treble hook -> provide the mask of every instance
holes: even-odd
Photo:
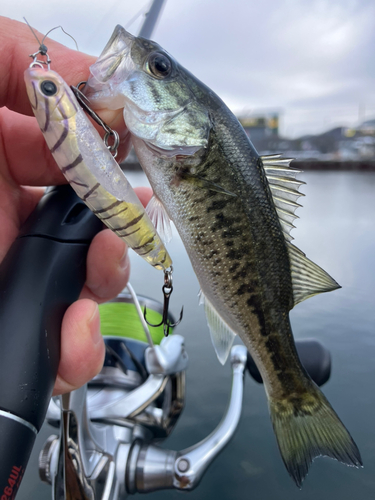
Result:
[[[152,327],[157,327],[163,325],[164,336],[168,336],[170,328],[174,328],[181,322],[183,315],[183,308],[182,306],[179,319],[176,323],[171,323],[168,317],[169,305],[170,296],[173,290],[172,279],[173,268],[172,266],[164,271],[164,284],[162,288],[164,299],[162,319],[159,324],[153,324],[149,322],[146,317],[146,305],[144,311],[144,318],[147,324]]]

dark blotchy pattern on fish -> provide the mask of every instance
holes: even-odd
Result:
[[[248,339],[247,346],[257,350],[257,356],[266,367],[270,367],[269,374],[274,373],[273,355],[277,347],[284,362],[280,362],[273,385],[275,390],[278,385],[280,395],[285,393],[282,385],[291,378],[303,389],[300,382],[300,370],[296,369],[296,355],[293,341],[291,337],[288,313],[293,304],[293,296],[288,253],[278,218],[259,157],[236,120],[228,119],[218,100],[194,87],[194,93],[202,98],[203,104],[210,109],[215,121],[206,155],[200,165],[196,166],[193,174],[222,187],[237,196],[232,196],[197,186],[193,178],[182,179],[171,186],[172,195],[188,216],[195,252],[202,261],[206,261],[205,270],[210,276],[209,280],[212,290],[205,292],[210,298],[216,291],[229,306],[235,317],[227,322],[237,331],[239,322]],[[157,163],[166,172],[181,171],[181,163],[161,160]],[[224,272],[223,267],[229,268],[229,281],[220,279]],[[176,225],[186,224],[186,218],[181,215],[181,220],[175,220]],[[194,83],[189,81],[190,86],[195,87]],[[265,341],[271,337],[273,342]]]
[[[289,320],[289,311],[293,306],[293,294],[289,256],[286,243],[261,161],[240,125],[216,96],[197,83],[187,73],[188,84],[204,106],[208,108],[213,122],[207,152],[202,162],[194,166],[194,175],[220,186],[234,196],[203,188],[201,183],[194,183],[194,178],[174,182],[170,172],[182,170],[180,164],[159,159],[156,163],[170,182],[170,196],[177,207],[172,210],[174,222],[182,235],[188,214],[190,236],[185,242],[198,278],[203,273],[204,293],[230,327],[239,334],[256,361],[269,393],[271,417],[280,450],[288,472],[300,487],[314,456],[326,455],[351,465],[361,466],[361,458],[357,447],[324,396],[313,383],[300,363],[295,347]]]

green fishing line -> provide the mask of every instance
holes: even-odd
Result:
[[[122,302],[112,302],[99,305],[101,324],[101,331],[103,336],[119,336],[147,342],[146,336],[136,310],[134,304]],[[150,327],[151,336],[155,344],[159,344],[164,337],[163,326],[158,327]],[[156,312],[151,309],[147,309],[147,320],[151,323],[156,324],[160,323],[162,317],[160,313]]]

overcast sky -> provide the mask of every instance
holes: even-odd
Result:
[[[166,0],[164,10],[152,37],[182,64],[216,92],[235,113],[270,111],[275,110],[281,113],[281,133],[292,138],[308,133],[318,133],[338,125],[354,126],[364,119],[375,118],[375,0]],[[110,36],[116,24],[120,24],[136,35],[142,20],[142,15],[129,26],[129,22],[140,10],[147,11],[150,0],[9,0],[0,8],[1,14],[21,21],[23,16],[42,33],[60,24],[78,41],[79,49],[98,56]],[[74,47],[69,38],[56,31],[50,35],[65,44]]]

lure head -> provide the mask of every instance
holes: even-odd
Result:
[[[122,26],[117,26],[111,38],[96,63],[90,67],[91,74],[84,92],[89,99],[93,108],[114,110],[123,108],[125,123],[133,135],[141,139],[156,152],[163,156],[190,155],[207,145],[210,126],[210,121],[206,107],[200,103],[191,85],[192,76],[183,68],[164,50],[156,43],[149,40],[132,36]]]
[[[77,113],[77,106],[73,100],[68,97],[71,95],[71,90],[61,77],[55,72],[51,70],[47,70],[37,65],[29,67],[25,72],[24,76],[27,92],[31,106],[40,126],[43,131],[43,121],[45,127],[49,122],[66,120]]]

